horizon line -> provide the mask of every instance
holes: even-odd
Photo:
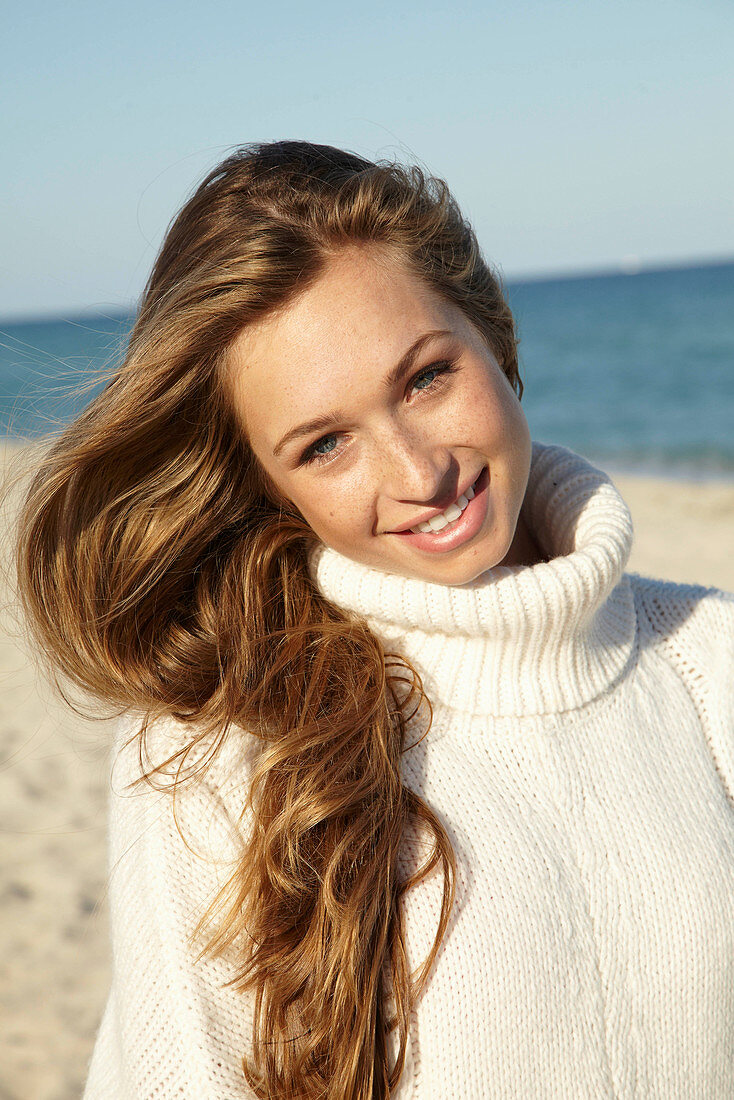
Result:
[[[507,273],[500,264],[489,262],[490,268],[499,273],[503,284],[507,286],[616,277],[626,278],[669,271],[681,271],[734,265],[734,253],[723,257],[705,258],[693,258],[675,261],[645,261],[636,256],[625,257],[615,264],[596,267],[576,268]],[[0,316],[0,326],[9,325],[40,324],[66,321],[71,322],[103,318],[116,321],[135,316],[138,306],[134,300],[127,303],[111,303],[76,306],[44,312],[20,311]]]

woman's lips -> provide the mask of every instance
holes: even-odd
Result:
[[[438,532],[423,533],[410,530],[392,533],[395,537],[405,541],[414,548],[432,553],[446,553],[467,542],[479,532],[484,524],[488,508],[488,492],[489,476],[488,467],[485,466],[475,483],[475,494],[458,519]]]

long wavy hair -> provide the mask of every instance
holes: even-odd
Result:
[[[416,670],[383,647],[364,621],[326,601],[310,580],[307,555],[315,537],[297,511],[278,499],[244,438],[227,386],[227,354],[234,340],[249,323],[284,305],[316,280],[331,256],[353,241],[386,246],[438,293],[459,306],[484,337],[520,397],[514,323],[500,286],[446,185],[418,168],[368,160],[329,146],[283,141],[240,148],[207,176],[171,224],[145,290],[124,360],[101,393],[51,445],[26,497],[18,531],[17,570],[24,611],[38,644],[59,674],[101,700],[141,713],[140,747],[152,722],[167,714],[186,724],[191,734],[180,754],[177,783],[189,753],[206,740],[209,763],[227,738],[256,735],[264,745],[253,771],[246,808],[252,824],[241,859],[216,908],[220,920],[206,948],[216,954],[238,945],[236,988],[253,995],[253,1047],[242,1055],[245,1078],[258,1097],[376,1100],[389,1097],[403,1070],[410,1014],[445,933],[453,896],[454,855],[446,830],[429,806],[400,780],[408,724],[425,696]],[[432,951],[416,974],[407,966],[401,900],[404,892],[437,867],[443,873],[443,901]],[[408,881],[398,877],[400,839],[411,821],[430,837],[429,858]],[[399,1038],[397,1060],[389,1058],[388,1034],[395,1027]],[[172,757],[144,774],[149,781]]]

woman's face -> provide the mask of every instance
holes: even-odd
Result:
[[[332,260],[318,279],[286,308],[245,329],[234,343],[230,363],[235,406],[255,454],[281,496],[292,502],[321,541],[351,559],[385,571],[451,585],[467,583],[494,565],[518,563],[527,545],[527,531],[517,523],[528,480],[531,452],[530,432],[521,404],[491,351],[463,313],[375,246],[347,247]]]

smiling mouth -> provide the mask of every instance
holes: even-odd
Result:
[[[469,502],[474,498],[476,484],[479,479],[478,477],[473,484],[450,505],[444,512],[432,517],[428,520],[408,529],[415,533],[430,533],[440,531],[454,523],[459,519]]]
[[[395,536],[421,553],[438,554],[448,553],[474,539],[484,527],[489,507],[488,489],[489,485],[489,468],[485,466],[473,484],[451,505],[441,513],[412,527],[393,532]]]
[[[478,475],[473,483],[459,495],[457,499],[442,512],[432,516],[427,520],[417,523],[412,526],[398,529],[391,533],[403,535],[414,534],[433,534],[443,530],[457,522],[470,502],[474,498],[479,483],[485,471],[484,468]]]

